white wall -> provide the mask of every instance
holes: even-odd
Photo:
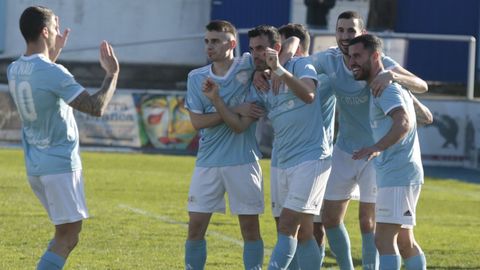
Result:
[[[291,0],[291,10],[290,19],[292,23],[298,23],[307,25],[306,24],[306,8],[304,4],[304,0]]]
[[[16,57],[24,52],[25,48],[24,41],[18,26],[19,17],[25,8],[31,5],[41,5],[49,7],[59,16],[62,29],[67,27],[72,29],[67,46],[61,56],[62,60],[89,61],[98,61],[98,49],[92,49],[85,51],[68,51],[77,48],[88,48],[97,47],[104,39],[116,44],[120,44],[178,37],[193,34],[203,34],[204,26],[208,23],[210,16],[210,0],[76,0],[72,1],[52,0],[7,0],[7,12],[6,37],[5,51],[0,57]],[[205,63],[205,57],[203,51],[203,38],[199,38],[192,40],[157,43],[124,47],[119,46],[115,49],[120,61],[132,63],[149,63],[201,65]]]

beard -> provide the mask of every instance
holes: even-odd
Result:
[[[337,46],[340,50],[344,56],[345,55],[348,56],[348,52],[349,48],[348,49],[349,45],[345,46],[341,43],[347,43],[347,45],[350,41],[350,39],[346,40],[336,40]]]
[[[341,45],[338,46],[338,47],[342,53],[343,55],[348,56],[349,56],[348,52],[348,48],[349,47],[345,48]]]
[[[366,81],[369,79],[369,75],[371,71],[371,65],[369,61],[364,64],[365,65],[360,66],[356,66],[352,67],[352,69],[357,68],[359,68],[358,72],[353,72],[353,77],[354,75],[355,80],[362,80]]]
[[[358,72],[353,74],[355,75],[354,76],[355,80],[367,80],[368,77],[367,74],[364,69],[362,69]]]

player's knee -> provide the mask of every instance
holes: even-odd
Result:
[[[255,241],[260,239],[260,234],[258,222],[243,222],[242,224],[241,222],[241,227],[242,235],[245,241]]]
[[[76,247],[79,242],[79,234],[76,234],[69,237],[68,238],[66,244],[66,248],[70,251],[71,251]]]
[[[414,240],[407,237],[398,237],[397,239],[397,243],[399,251],[401,254],[405,254],[408,253],[414,248],[415,244]]]
[[[60,248],[62,250],[67,252],[67,254],[71,252],[77,245],[79,242],[79,233],[67,233],[63,234],[57,234],[56,237],[55,242]]]
[[[297,234],[297,231],[299,224],[295,224],[294,222],[290,222],[285,220],[280,220],[278,227],[278,232],[286,235],[290,235],[293,236]]]
[[[188,228],[188,239],[191,240],[199,240],[204,238],[205,231],[208,224],[206,224],[203,222],[196,220],[192,220],[194,219],[190,220]]]
[[[255,241],[260,239],[260,226],[258,218],[258,215],[241,215],[237,218],[239,218],[240,225],[240,229],[242,232],[243,239],[246,241]]]
[[[322,221],[325,227],[326,228],[330,228],[338,226],[341,222],[341,218],[339,216],[333,215],[327,213],[323,215],[322,216]]]
[[[258,231],[244,231],[242,234],[244,241],[256,241],[261,239],[260,234],[259,235]]]
[[[62,246],[62,248],[63,248],[69,251],[73,250],[78,243],[79,241],[79,235],[81,231],[82,225],[81,227],[81,222],[75,222],[77,223],[72,223],[60,225],[56,227],[55,236],[55,242]]]
[[[363,215],[365,216],[361,216],[359,221],[360,225],[361,232],[364,233],[369,233],[374,231],[375,225],[375,221],[373,216]]]
[[[387,250],[394,245],[392,239],[391,239],[385,235],[375,234],[375,244],[377,248],[379,251],[383,251]]]
[[[301,225],[298,231],[297,237],[298,241],[302,243],[311,239],[312,239],[313,235],[313,231],[311,227],[309,227]]]
[[[377,234],[375,234],[375,244],[378,250],[383,250],[385,243],[384,239],[380,236]]]
[[[191,240],[200,240],[204,238],[204,234],[202,229],[201,228],[197,226],[198,227],[190,227],[188,231],[188,239]]]
[[[68,223],[70,224],[65,224],[56,226],[55,235],[61,238],[66,238],[70,237],[74,235],[78,235],[81,231],[81,223]]]
[[[188,240],[199,240],[203,239],[204,235],[198,230],[197,231],[193,230],[189,230],[188,236]]]

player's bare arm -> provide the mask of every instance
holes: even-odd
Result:
[[[231,108],[233,112],[234,112],[243,116],[255,118],[257,119],[262,117],[266,114],[265,113],[264,109],[260,106],[259,106],[252,102],[247,102],[240,104]]]
[[[404,68],[400,66],[396,66],[396,67],[390,70],[385,70],[385,72],[379,73],[375,79],[369,84],[372,90],[372,94],[376,97],[380,96],[383,91],[390,83],[395,82],[401,85],[405,88],[415,93],[423,93],[428,91],[428,86],[426,82]]]
[[[100,47],[100,62],[102,67],[106,72],[104,80],[100,89],[95,94],[91,95],[86,91],[83,92],[69,104],[73,108],[82,112],[98,117],[103,115],[116,89],[117,79],[118,81],[119,66],[118,61],[111,46],[105,40]]]
[[[292,91],[296,96],[306,103],[312,103],[315,97],[315,87],[316,89],[315,80],[307,78],[299,79],[294,76],[288,71],[280,65],[278,57],[278,52],[268,47],[266,50],[267,57],[266,58],[267,65],[271,68],[273,72],[277,74],[282,80]]]
[[[282,66],[289,60],[294,56],[296,55],[298,50],[300,47],[300,39],[297,37],[293,36],[282,42],[281,52],[278,55],[280,65]],[[271,77],[272,89],[276,95],[278,93],[283,81],[279,77],[279,76],[274,73],[271,73]]]
[[[428,91],[428,84],[422,79],[418,77],[404,68],[400,66],[397,66],[390,71],[393,73],[393,81],[398,83],[404,87],[415,93],[424,93]]]
[[[398,107],[393,109],[389,112],[389,116],[392,118],[393,122],[392,126],[387,134],[376,143],[372,146],[360,149],[359,151],[355,151],[351,159],[359,160],[357,159],[365,159],[370,160],[380,154],[380,152],[395,144],[405,137],[408,132],[410,128],[410,122],[408,115],[403,107]]]
[[[428,125],[433,123],[433,116],[430,110],[423,104],[412,94],[411,95],[415,111],[417,124],[419,126],[423,126]]]
[[[200,114],[189,111],[190,120],[192,124],[192,125],[196,130],[200,130],[200,129],[213,127],[222,123],[223,123],[223,120],[218,113],[210,113]]]
[[[211,100],[220,116],[229,127],[236,133],[240,133],[247,129],[250,124],[256,120],[255,118],[245,117],[232,111],[228,108],[219,94],[219,86],[211,78],[207,78],[203,84],[203,93]]]
[[[224,121],[218,112],[211,113],[201,114],[194,113],[189,111],[190,118],[192,125],[196,130],[200,130],[200,129],[213,127],[220,124],[224,122]],[[245,103],[237,105],[231,108],[232,111],[238,114],[258,119],[264,115],[264,111],[261,107],[256,105],[252,103]]]
[[[279,62],[282,66],[283,65],[294,56],[296,55],[298,50],[300,46],[300,39],[297,37],[293,36],[286,39],[282,42],[282,47],[279,56]]]

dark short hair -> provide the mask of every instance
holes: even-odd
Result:
[[[234,25],[231,23],[227,21],[223,20],[213,20],[205,26],[205,27],[207,31],[212,31],[228,33],[232,34],[236,39],[237,36],[237,31]]]
[[[20,29],[23,36],[27,43],[29,42],[33,42],[37,41],[44,27],[48,27],[49,23],[50,23],[51,19],[54,15],[53,11],[48,8],[41,6],[32,6],[25,9],[22,14],[20,18],[19,23]]]
[[[375,51],[379,51],[379,53],[382,49],[382,43],[381,39],[376,36],[369,34],[365,34],[356,37],[351,40],[350,39],[349,46],[354,45],[359,43],[363,44],[364,48],[368,50],[371,54]]]
[[[278,31],[275,27],[268,25],[260,25],[248,31],[248,37],[250,38],[257,37],[263,35],[268,37],[270,44],[272,48],[276,43],[280,43],[280,36]]]
[[[341,19],[358,19],[359,21],[359,26],[361,30],[365,30],[365,24],[363,19],[359,13],[355,11],[347,11],[343,12],[338,16],[337,21]]]
[[[282,35],[286,38],[292,37],[292,36],[296,37],[300,39],[300,45],[306,53],[307,52],[309,51],[310,43],[310,36],[308,31],[304,25],[300,24],[293,23],[289,23],[289,24],[281,26],[278,30],[279,34]]]

